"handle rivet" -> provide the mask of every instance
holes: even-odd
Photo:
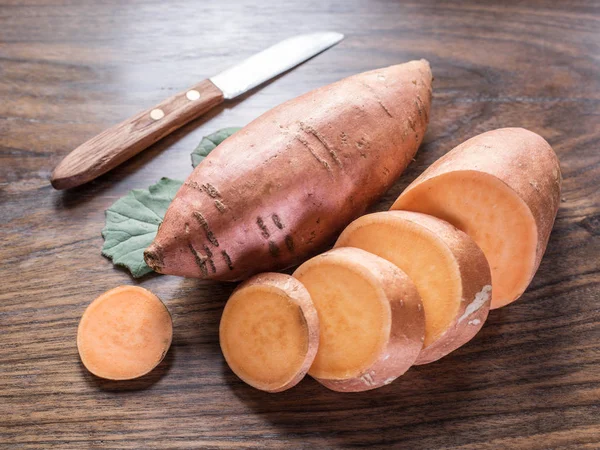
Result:
[[[195,90],[188,90],[186,94],[187,99],[191,101],[197,100],[200,98],[200,94],[199,91]]]
[[[163,118],[165,114],[163,110],[161,109],[153,109],[150,113],[150,117],[154,120],[159,120]]]

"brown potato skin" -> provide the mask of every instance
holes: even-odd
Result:
[[[420,60],[356,75],[308,93],[268,111],[222,143],[194,170],[170,206],[153,244],[145,251],[146,263],[157,272],[189,277],[229,281],[242,280],[255,273],[289,267],[316,253],[330,243],[346,224],[360,215],[389,188],[410,162],[422,141],[428,122],[431,99],[431,72],[427,61]]]
[[[314,306],[310,295],[302,283],[289,275],[277,273],[261,273],[247,280],[238,286],[232,294],[240,290],[254,285],[271,286],[279,289],[286,293],[300,308],[305,319],[308,333],[307,340],[307,352],[305,358],[301,367],[295,376],[284,384],[274,389],[248,382],[248,379],[243,381],[258,389],[272,393],[276,393],[289,389],[299,383],[304,377],[310,368],[318,350],[319,338],[319,321],[317,312]],[[227,362],[227,356],[222,348],[223,356]]]
[[[347,247],[341,247],[329,251],[317,256],[306,262],[295,271],[293,275],[298,276],[311,264],[325,258],[342,256],[351,264],[361,266],[368,269],[379,280],[387,297],[390,301],[392,323],[389,338],[386,346],[372,366],[359,377],[342,380],[315,378],[319,383],[332,390],[342,392],[358,392],[374,389],[388,384],[406,372],[413,364],[421,350],[424,337],[425,323],[421,299],[415,286],[405,273],[391,263],[384,259],[360,249]]]
[[[487,317],[491,300],[491,275],[489,265],[482,251],[470,237],[447,222],[425,214],[405,211],[389,211],[365,215],[351,223],[341,235],[336,243],[336,247],[348,245],[353,227],[361,226],[361,223],[368,223],[379,218],[388,220],[393,218],[399,221],[408,221],[423,228],[431,233],[437,241],[443,243],[453,255],[458,265],[463,293],[461,304],[458,313],[443,335],[430,345],[422,349],[414,364],[418,365],[433,362],[452,352],[472,339],[482,327]],[[477,303],[478,307],[474,309],[477,294],[479,300],[485,297],[485,301]],[[465,314],[469,305],[473,305],[467,316]]]
[[[464,142],[437,160],[409,185],[392,206],[391,209],[403,209],[403,197],[409,192],[428,180],[450,172],[470,170],[487,173],[501,180],[521,198],[529,208],[535,220],[538,234],[534,267],[530,275],[530,282],[537,271],[546,248],[559,206],[562,180],[559,161],[554,151],[545,139],[533,132],[522,128],[504,128],[490,131],[476,136]],[[491,310],[497,307],[493,304]]]
[[[392,214],[420,225],[429,230],[445,243],[455,258],[459,267],[463,294],[459,312],[453,322],[439,339],[421,351],[415,365],[427,364],[443,357],[470,341],[481,329],[487,318],[492,296],[491,273],[487,260],[478,245],[466,234],[445,221],[424,214],[404,211],[389,211],[384,214]],[[469,305],[479,306],[468,313],[466,312]],[[485,300],[476,304],[476,298]]]

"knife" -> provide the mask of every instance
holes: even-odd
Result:
[[[341,41],[344,35],[333,32],[320,32],[295,36],[278,43],[213,77],[200,82],[191,88],[169,98],[152,108],[146,110],[108,129],[79,146],[64,158],[53,171],[50,184],[56,189],[68,189],[84,184],[109,171],[185,124],[226,100],[231,100],[307,60]]]

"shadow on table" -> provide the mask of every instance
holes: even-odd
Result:
[[[234,395],[250,410],[266,419],[277,430],[272,439],[291,440],[319,447],[374,446],[379,449],[397,445],[405,445],[409,448],[437,448],[447,446],[455,438],[464,443],[480,435],[483,426],[495,426],[494,418],[506,411],[519,410],[518,402],[526,398],[532,405],[543,401],[543,392],[534,386],[540,376],[535,371],[544,361],[553,359],[552,351],[538,356],[532,366],[526,366],[523,360],[512,357],[506,358],[503,350],[495,350],[492,343],[500,338],[488,332],[475,338],[470,347],[461,349],[441,360],[427,365],[415,366],[388,386],[360,393],[339,393],[328,390],[308,376],[292,389],[276,394],[265,393],[248,386],[238,379],[224,363],[222,368],[223,378]],[[447,427],[462,436],[450,436],[443,430]],[[535,344],[530,350],[535,352]]]
[[[308,441],[313,445],[327,448],[353,446],[380,446],[392,441],[399,431],[390,431],[390,426],[396,422],[399,429],[406,424],[407,414],[416,422],[431,416],[439,406],[436,402],[425,400],[421,394],[417,406],[413,400],[407,402],[408,395],[415,392],[414,384],[418,384],[418,379],[426,377],[422,370],[413,370],[389,385],[375,390],[357,393],[339,393],[330,391],[308,376],[297,386],[287,391],[276,394],[268,394],[249,387],[237,378],[224,363],[223,368],[223,376],[233,393],[253,412],[266,418],[278,431],[279,436],[273,437],[287,440]],[[457,389],[466,388],[465,380],[457,381]]]
[[[176,349],[172,345],[165,357],[157,367],[147,374],[139,378],[131,380],[121,380],[117,381],[104,379],[96,376],[89,372],[80,360],[80,369],[85,372],[84,378],[87,384],[94,388],[109,392],[132,391],[139,391],[147,389],[151,387],[165,376],[169,371],[175,358]]]
[[[375,390],[356,393],[341,393],[330,391],[308,376],[292,389],[278,394],[268,394],[250,387],[237,378],[223,362],[223,377],[236,397],[255,413],[264,417],[281,432],[281,439],[307,440],[326,447],[345,446],[383,445],[401,439],[402,427],[422,423],[438,416],[444,402],[439,402],[439,383],[452,391],[462,391],[466,401],[471,394],[472,381],[468,374],[453,377],[448,373],[442,373],[434,366],[415,367],[389,385]],[[456,405],[456,411],[459,415],[464,414],[460,405]],[[433,390],[432,384],[438,384]]]

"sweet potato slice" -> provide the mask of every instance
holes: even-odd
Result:
[[[242,284],[232,294],[225,307],[220,324],[220,344],[224,357],[232,371],[246,383],[258,389],[269,392],[279,392],[293,387],[304,377],[314,359],[319,344],[319,323],[318,316],[308,292],[299,281],[287,275],[275,273],[264,273],[255,276]]]
[[[528,130],[517,128],[506,128],[487,132],[472,138],[457,147],[435,162],[404,191],[392,206],[393,210],[408,210],[429,214],[447,221],[470,235],[483,251],[491,267],[493,291],[491,309],[507,305],[520,297],[531,281],[543,256],[558,209],[561,186],[561,177],[558,159],[550,146],[542,137]]]
[[[486,320],[491,298],[491,278],[489,266],[483,253],[470,237],[445,221],[424,214],[402,211],[390,211],[366,215],[352,222],[339,237],[335,247],[356,247],[377,255],[393,263],[405,272],[414,283],[421,297],[425,315],[425,335],[423,348],[415,364],[425,364],[439,359],[472,339]]]
[[[301,281],[310,293],[318,313],[321,326],[319,349],[309,374],[330,389],[337,391],[361,391],[373,389],[389,383],[402,374],[414,363],[421,349],[424,335],[424,319],[420,297],[412,281],[397,267],[385,260],[362,250],[354,248],[338,248],[312,258],[300,266],[293,275]]]
[[[172,339],[172,321],[168,310],[158,297],[146,289],[135,286],[120,286],[103,294],[92,302],[85,311],[80,321],[77,336],[77,346],[83,364],[90,372],[99,377],[114,380],[126,380],[140,377],[148,373],[160,363],[170,347]]]

